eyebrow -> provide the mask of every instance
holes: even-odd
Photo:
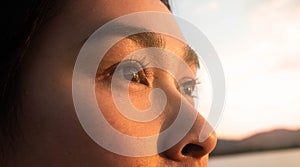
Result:
[[[151,47],[165,48],[166,44],[166,42],[164,38],[161,34],[153,32],[145,32],[141,33],[135,34],[127,37],[125,37],[133,41],[138,45],[144,48]],[[191,66],[195,66],[200,69],[200,65],[197,54],[189,45],[186,45],[182,48],[183,52],[183,56],[182,54],[183,59],[187,64]]]
[[[156,47],[164,49],[166,45],[166,42],[163,36],[159,33],[152,32],[148,29],[142,27],[138,27],[124,24],[120,23],[113,23],[113,24],[110,28],[105,34],[105,36],[111,36],[109,35],[116,36],[114,35],[126,36],[124,37],[133,41],[138,45],[144,48],[151,47]],[[182,49],[183,49],[183,60],[190,66],[195,66],[200,69],[200,65],[197,54],[189,45],[185,45]],[[82,44],[86,42],[89,37],[80,42],[82,43]],[[133,32],[141,32],[131,35],[127,36],[132,33]]]
[[[200,65],[197,53],[189,46],[187,44],[186,47],[184,49],[184,53],[185,53],[183,57],[184,61],[185,61],[190,65],[194,65],[198,68],[200,68]]]

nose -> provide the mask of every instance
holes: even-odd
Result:
[[[170,113],[178,111],[179,106],[183,109],[184,114],[188,119],[179,123],[183,125],[181,126],[185,128],[185,124],[190,123],[187,121],[193,121],[191,127],[180,141],[166,151],[162,153],[162,155],[172,160],[177,161],[182,161],[195,160],[200,159],[208,155],[214,148],[217,140],[215,131],[213,129],[205,119],[205,118],[201,116],[193,106],[183,97],[179,94],[173,95],[168,96],[168,109]],[[171,132],[166,139],[162,139],[166,142],[172,141],[171,138],[178,136],[178,132],[180,129],[176,129],[179,130]],[[171,122],[165,123],[169,125],[175,122]],[[197,118],[191,118],[195,116]],[[176,115],[179,116],[179,114]]]
[[[216,142],[217,141],[216,134],[212,128],[212,127],[208,125],[208,124],[201,115],[198,114],[194,124],[190,131],[185,135],[183,139],[169,149],[163,153],[167,157],[175,161],[181,161],[192,160],[201,159],[201,158],[206,156],[215,148]],[[172,137],[171,135],[168,137]],[[200,140],[203,139],[204,137],[204,140]]]

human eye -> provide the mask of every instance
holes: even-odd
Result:
[[[126,60],[119,63],[113,65],[106,70],[105,69],[104,75],[105,77],[110,79],[114,76],[115,77],[117,77],[117,79],[121,79],[129,81],[132,83],[137,84],[142,84],[148,86],[149,86],[146,69],[144,67],[142,63],[136,60]]]
[[[127,60],[129,61],[125,61],[119,64],[118,68],[114,71],[114,75],[116,75],[116,76],[134,83],[147,85],[148,87],[149,83],[147,77],[146,72],[143,66],[139,61],[133,60]]]
[[[185,79],[181,79],[179,83],[179,88],[180,92],[184,95],[186,95],[193,98],[197,97],[197,94],[195,92],[196,86],[200,84],[200,83],[197,79],[189,78],[183,78]]]

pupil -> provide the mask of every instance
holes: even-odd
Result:
[[[124,78],[127,80],[135,82],[139,82],[139,78],[138,71],[135,67],[126,67],[123,72]]]
[[[182,86],[183,90],[182,88],[184,94],[190,95],[191,96],[194,90],[196,84],[195,81],[189,81],[185,82]]]
[[[189,88],[186,88],[186,94],[191,95],[192,91],[191,87],[187,87]]]

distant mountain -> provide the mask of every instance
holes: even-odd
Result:
[[[219,140],[215,149],[211,154],[211,156],[215,156],[233,154],[262,151],[273,150],[284,149],[300,147],[300,130],[296,131],[284,130],[275,130],[273,131],[264,133],[260,133],[245,139],[241,140]]]

